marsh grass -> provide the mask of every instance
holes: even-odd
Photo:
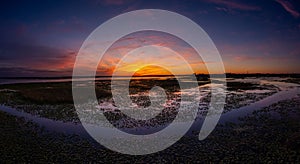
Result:
[[[16,84],[12,84],[0,85],[0,103],[6,105],[14,107],[25,112],[56,120],[79,122],[77,114],[73,104],[72,93],[72,86],[71,82],[57,82],[53,83],[38,83]],[[132,96],[131,97],[132,101],[141,107],[148,107],[151,103],[147,94],[143,94],[150,91],[152,87],[159,86],[165,89],[168,101],[172,101],[177,98],[180,102],[180,97],[173,93],[177,93],[181,90],[177,80],[173,78],[161,80],[157,79],[130,80],[129,92]],[[243,93],[243,95],[237,95],[233,92],[260,89],[275,89],[270,86],[261,86],[258,84],[239,82],[227,82],[227,88],[230,93],[226,99],[225,112],[241,106],[247,105],[254,101],[259,100],[276,92],[264,94],[253,94]],[[95,90],[99,103],[105,101],[110,101],[112,97],[111,92],[111,85],[109,80],[95,81]],[[177,112],[177,107],[175,102],[174,107],[165,110],[157,117],[166,122],[172,121]],[[106,116],[112,120],[113,122],[121,120],[121,118],[128,119],[124,114],[117,112],[105,112]],[[207,96],[203,98],[201,103],[207,104],[210,100],[210,93]],[[198,81],[199,86],[209,83],[211,81]],[[132,123],[137,125],[138,121],[134,123],[131,119],[128,126],[132,127]],[[202,108],[201,110],[204,116],[207,113],[203,110],[209,108]],[[162,123],[162,121],[156,120],[157,122]],[[153,119],[150,124],[153,125]],[[252,100],[251,102],[246,100]]]
[[[300,159],[299,141],[300,137],[299,131],[300,127],[299,121],[300,117],[300,97],[283,101],[274,104],[259,111],[254,112],[248,116],[240,118],[240,124],[230,123],[220,125],[203,141],[198,141],[198,135],[199,131],[194,131],[194,136],[184,136],[180,141],[163,151],[145,156],[132,156],[120,154],[109,150],[99,146],[95,146],[93,142],[75,135],[67,135],[49,132],[35,124],[22,118],[11,116],[0,111],[0,160],[9,163],[31,163],[35,162],[48,163],[90,163],[103,162],[114,163],[118,162],[129,163],[171,163],[175,161],[179,163],[192,163],[198,161],[209,163],[215,162],[224,163],[234,162],[269,163],[275,162],[286,163],[290,162],[299,163]],[[71,83],[34,83],[27,84],[0,85],[0,103],[16,107],[26,112],[40,115],[44,117],[61,120],[74,121],[71,119],[77,118],[72,102],[70,89]],[[178,87],[174,81],[153,81],[132,81],[130,93],[135,94],[147,91],[153,86],[162,84],[170,94],[178,91]],[[262,96],[267,96],[277,91],[276,87],[272,86],[260,86],[256,84],[229,82],[227,85],[230,92],[242,92],[248,90],[267,89],[273,91]],[[106,82],[97,82],[96,94],[98,98],[104,101],[111,99],[110,90],[110,83]],[[236,94],[234,96],[228,97],[226,101],[229,105],[233,104],[230,109],[243,103],[246,100],[250,99],[257,102],[255,94],[243,96]],[[126,116],[120,114],[110,120],[118,120],[122,119]],[[128,127],[132,127],[141,126],[141,121],[136,124],[128,124]],[[142,100],[147,99],[143,97]]]
[[[261,89],[263,88],[258,84],[254,83],[238,82],[227,82],[227,90],[230,91],[246,90],[250,90]]]
[[[73,163],[117,162],[130,163],[148,163],[152,162],[167,163],[175,162],[182,163],[191,163],[199,161],[206,163],[218,162],[219,163],[239,162],[262,163],[297,163],[300,161],[299,138],[299,133],[300,125],[298,121],[300,117],[299,109],[300,103],[299,98],[279,102],[247,116],[240,118],[241,124],[229,123],[218,126],[207,139],[200,141],[197,138],[198,132],[194,132],[195,136],[186,136],[182,138],[176,143],[167,149],[157,153],[144,156],[132,156],[116,153],[99,146],[95,146],[93,142],[74,135],[67,135],[45,132],[36,125],[21,118],[19,118],[0,112],[0,160],[10,163],[33,163],[31,162],[60,163],[64,162]],[[275,115],[270,115],[270,111],[277,114],[281,117],[274,117]]]

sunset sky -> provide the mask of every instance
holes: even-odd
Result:
[[[220,53],[223,60],[226,72],[237,73],[300,73],[300,2],[296,0],[259,0],[255,1],[243,0],[190,0],[168,1],[117,0],[57,1],[13,1],[1,2],[0,9],[0,38],[0,77],[13,76],[71,76],[75,58],[83,42],[93,30],[105,21],[113,17],[126,12],[139,9],[162,9],[176,12],[190,18],[201,26],[208,34],[214,42]],[[149,32],[131,34],[121,39],[111,47],[99,65],[98,75],[111,75],[120,58],[127,52],[141,45],[159,45],[177,49],[179,54],[189,62],[196,73],[206,73],[205,64],[186,43],[164,33],[147,31]],[[128,61],[132,62],[126,65],[125,71],[137,71],[149,61],[158,62],[163,58],[167,61],[176,60],[176,57],[166,54],[146,54],[147,60],[138,60],[132,56]],[[147,67],[146,69],[155,74],[157,67]],[[174,67],[181,71],[179,62],[172,62]],[[178,74],[185,73],[178,70]],[[137,51],[134,53],[142,53]]]

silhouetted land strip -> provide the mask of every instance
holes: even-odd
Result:
[[[226,73],[226,77],[229,78],[235,78],[254,77],[285,77],[296,78],[300,78],[300,74],[299,73],[283,74],[265,73],[260,73],[242,74],[230,73]],[[51,77],[0,77],[0,79],[69,79],[74,78],[71,76],[58,76],[54,77],[55,76]],[[169,77],[174,75],[144,75],[142,76],[133,76],[134,77]],[[198,74],[195,76],[200,77],[208,77],[209,79],[210,75],[208,74]],[[95,76],[95,78],[110,78],[113,76]],[[74,77],[76,78],[94,78],[91,76],[77,76],[79,77]],[[210,74],[216,77],[220,76],[221,77],[224,75],[222,74]],[[132,76],[116,76],[114,77],[120,77],[120,78],[124,77],[124,78],[128,77],[128,78]],[[188,75],[176,75],[179,76],[190,76]]]

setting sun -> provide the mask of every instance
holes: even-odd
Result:
[[[146,66],[141,68],[135,72],[133,76],[148,76],[163,75],[172,75],[172,73],[165,69],[161,67],[153,65],[148,65],[150,66]]]

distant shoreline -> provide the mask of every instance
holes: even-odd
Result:
[[[226,78],[249,77],[285,77],[300,78],[300,73],[283,74],[267,73],[259,73],[245,74],[227,73],[226,74]],[[63,76],[39,77],[30,76],[28,77],[0,77],[0,79],[26,79],[35,80],[33,79],[41,80],[46,79],[44,80],[50,79],[54,79],[52,80],[59,79],[72,79],[73,77],[71,76]],[[110,78],[113,76],[97,76],[93,77],[89,76],[78,76],[76,77],[73,78],[79,79],[84,78]],[[146,76],[133,76],[131,77],[171,77],[175,75],[145,75]],[[195,76],[200,77],[208,77],[211,75],[207,74],[198,74]],[[130,78],[131,76],[114,76],[114,77],[123,78]],[[219,76],[217,75],[223,75],[221,74],[212,74],[217,77]],[[177,76],[190,76],[188,75],[176,75]]]

